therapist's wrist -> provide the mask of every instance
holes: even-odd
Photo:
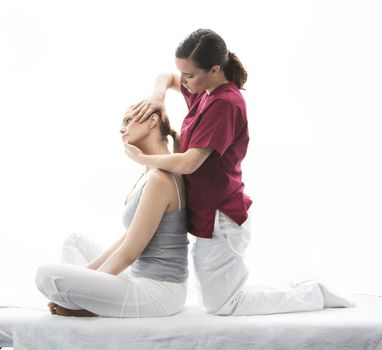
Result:
[[[155,91],[154,94],[155,95],[161,100],[164,101],[165,99],[166,92],[164,91]]]
[[[136,160],[139,164],[144,165],[146,165],[147,167],[149,160],[149,155],[147,155],[143,153],[138,153],[140,154],[137,154]]]

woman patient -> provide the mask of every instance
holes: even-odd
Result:
[[[44,265],[38,268],[35,279],[37,287],[51,301],[48,305],[52,314],[68,316],[143,317],[158,317],[171,315],[182,311],[186,297],[186,280],[188,276],[187,259],[187,232],[185,204],[185,190],[182,176],[155,169],[146,168],[127,198],[123,214],[123,223],[127,232],[104,253],[85,237],[73,233],[66,241],[63,250],[63,259],[65,263]],[[142,123],[135,122],[129,109],[124,116],[121,132],[123,142],[135,145],[146,154],[169,154],[167,136],[171,135],[174,140],[174,153],[179,145],[179,138],[175,131],[171,129],[167,118],[161,118],[159,112],[152,114],[148,120]]]

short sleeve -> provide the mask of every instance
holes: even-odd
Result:
[[[222,156],[235,139],[235,108],[229,101],[219,100],[215,100],[203,114],[199,123],[193,132],[191,136],[188,148],[200,148],[211,147]]]
[[[188,109],[190,109],[195,101],[198,95],[199,95],[198,93],[194,94],[190,93],[181,83],[180,88],[180,90],[185,99],[186,103],[187,103]]]

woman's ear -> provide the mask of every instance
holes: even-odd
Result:
[[[210,70],[210,72],[214,75],[218,73],[220,73],[218,72],[222,69],[221,68],[219,65],[214,65]]]
[[[150,126],[151,128],[157,125],[159,121],[159,117],[157,113],[153,113],[150,117]]]

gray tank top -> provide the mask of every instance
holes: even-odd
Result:
[[[130,273],[136,277],[143,277],[163,281],[179,283],[184,282],[188,276],[187,246],[189,242],[187,238],[187,224],[186,209],[181,207],[178,185],[173,174],[171,174],[175,183],[178,195],[179,211],[164,213],[164,214],[155,233],[142,253],[134,263],[130,266]],[[123,214],[123,224],[127,231],[133,218],[137,208],[143,188],[147,180],[147,176],[142,184],[130,194],[126,202]]]

